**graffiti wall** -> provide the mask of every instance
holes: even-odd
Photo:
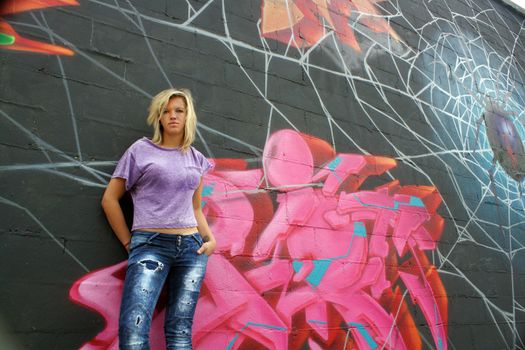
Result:
[[[100,206],[102,193],[122,152],[138,138],[152,134],[145,122],[147,105],[155,93],[170,86],[191,88],[196,102],[199,126],[196,145],[215,166],[205,177],[202,206],[219,245],[210,259],[195,318],[193,340],[195,349],[362,349],[525,349],[525,85],[525,16],[497,0],[334,0],[166,1],[58,0],[54,1],[10,0],[0,4],[0,137],[1,275],[4,286],[0,306],[0,346],[15,349],[118,349],[118,315],[127,255],[109,228]],[[166,295],[162,293],[153,319],[152,349],[164,349],[163,326]],[[128,220],[132,220],[130,197],[121,200]]]

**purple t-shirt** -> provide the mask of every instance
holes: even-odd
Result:
[[[122,178],[126,180],[125,185],[126,190],[130,192],[133,200],[134,212],[132,231],[143,228],[183,228],[198,226],[193,211],[192,197],[200,182],[201,177],[213,166],[199,151],[192,147],[185,153],[177,148],[164,148],[155,144],[145,137],[138,140],[129,147],[120,159],[111,178]]]

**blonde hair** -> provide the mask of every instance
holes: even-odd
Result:
[[[184,99],[186,106],[186,116],[184,130],[184,134],[181,148],[184,152],[188,150],[195,138],[197,122],[197,118],[191,93],[188,89],[182,88],[178,89],[172,88],[160,92],[155,96],[153,98],[149,107],[147,121],[148,125],[152,126],[154,130],[152,141],[156,144],[160,145],[163,141],[162,134],[162,126],[160,123],[160,118],[169,101],[174,97],[181,97]]]

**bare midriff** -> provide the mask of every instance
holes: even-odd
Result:
[[[198,232],[197,227],[190,227],[188,228],[141,228],[140,231],[155,232],[170,234],[188,235],[191,234]]]

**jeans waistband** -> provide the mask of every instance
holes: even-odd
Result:
[[[139,235],[148,237],[149,235],[148,242],[152,240],[157,237],[161,238],[172,239],[180,239],[177,237],[192,237],[201,234],[198,232],[187,234],[165,233],[146,231],[144,231],[136,230],[132,232],[132,235]]]

